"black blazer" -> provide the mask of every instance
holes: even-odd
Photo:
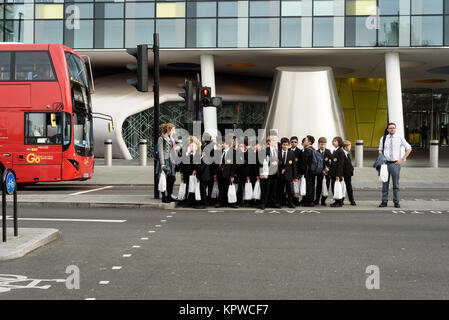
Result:
[[[328,149],[327,148],[324,150],[323,161],[324,167],[330,168],[332,160],[332,152]],[[317,150],[320,152],[321,152],[321,150]]]
[[[292,181],[292,180],[297,178],[298,174],[297,173],[297,168],[295,154],[292,150],[288,150],[286,156],[286,161],[284,164],[282,156],[282,149],[280,152],[279,168],[279,172],[282,180]],[[284,175],[280,174],[284,168],[286,170]]]
[[[311,166],[313,158],[313,152],[315,152],[315,149],[312,147],[308,147],[304,149],[303,156],[303,161],[304,171],[305,173],[310,175],[310,173],[308,173],[308,168]]]
[[[343,177],[344,173],[343,171],[345,158],[345,154],[342,147],[340,147],[334,151],[332,155],[332,160],[329,173],[330,176],[335,178],[336,177]]]
[[[263,166],[263,159],[265,159],[268,155],[269,162],[268,164],[270,168],[271,166],[272,160],[273,160],[271,156],[271,151],[270,147],[266,147],[266,148],[260,151],[260,153],[264,154],[264,158],[258,163],[259,168],[262,168]],[[276,171],[276,172],[273,173],[271,169],[271,167],[269,171],[270,175],[274,175],[279,176],[280,173],[279,168],[279,161],[283,160],[282,159],[282,153],[279,148],[278,150],[278,167]]]
[[[352,160],[351,162],[346,155],[345,155],[343,167],[343,176],[353,176],[354,172],[354,168],[352,164]]]
[[[216,171],[218,176],[224,179],[229,179],[233,176],[235,178],[237,173],[236,156],[236,152],[231,146],[228,151],[225,158],[225,162],[221,166],[219,161],[217,165],[216,166]],[[221,153],[220,160],[221,161],[222,154]]]
[[[297,148],[293,151],[290,147],[289,150],[290,150],[294,153],[295,157],[296,166],[297,176],[302,175],[300,176],[304,175],[304,171],[303,156],[303,152],[298,148]]]

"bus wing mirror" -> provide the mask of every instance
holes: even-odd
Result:
[[[55,127],[57,126],[56,119],[56,115],[55,113],[51,113],[50,118],[51,123],[51,127]]]
[[[109,132],[112,132],[115,128],[115,127],[112,122],[109,122],[108,125]]]

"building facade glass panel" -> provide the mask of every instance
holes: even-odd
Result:
[[[124,16],[124,4],[122,3],[96,3],[95,6],[95,18],[103,18],[108,19],[119,18],[123,18]]]
[[[123,48],[123,41],[124,31],[123,20],[95,20],[95,34],[94,38],[95,44],[95,48]]]
[[[346,0],[346,15],[350,15],[351,16],[355,15],[360,16],[366,16],[376,14],[377,9],[377,0]]]
[[[216,47],[216,19],[187,19],[187,47],[193,47],[191,48],[200,47]]]
[[[245,1],[219,1],[218,4],[218,16],[221,17],[247,17],[249,12],[248,11],[248,2],[247,0]]]
[[[399,4],[399,0],[378,0],[379,14],[382,15],[398,15],[400,10]]]
[[[35,20],[35,30],[34,43],[63,43],[63,20]]]
[[[380,17],[379,21],[378,42],[378,46],[398,46],[399,42],[399,17]]]
[[[185,2],[178,2],[174,3],[157,3],[156,11],[157,17],[158,18],[181,18],[185,17]]]
[[[216,15],[216,2],[205,2],[195,1],[193,2],[187,2],[187,17],[215,17]]]
[[[443,12],[443,0],[411,0],[412,10],[412,14],[416,15],[425,14],[442,14]]]
[[[366,17],[346,17],[346,46],[351,47],[376,46],[377,40],[376,29],[374,28],[371,29],[366,27]]]
[[[35,6],[36,12],[36,19],[63,19],[63,8],[64,8],[63,4],[39,4]]]
[[[154,3],[126,3],[126,18],[154,18],[155,12],[154,13],[155,7]]]
[[[248,18],[227,18],[223,19],[218,19],[218,47],[227,47],[231,48],[236,47],[248,47]]]
[[[79,20],[79,29],[72,29],[64,28],[64,40],[66,45],[72,48],[93,48],[93,36],[94,32],[93,27],[93,20]]]
[[[282,16],[308,16],[308,17],[312,16],[312,12],[313,2],[312,0],[282,0]]]
[[[343,0],[314,0],[313,6],[314,16],[344,16],[345,1]]]
[[[95,5],[91,4],[79,3],[75,5],[73,4],[66,4],[65,11],[64,10],[65,17],[66,19],[70,19],[70,17],[74,18],[78,14],[80,19],[92,19],[94,10],[93,7]]]
[[[156,21],[156,32],[159,33],[160,43],[160,47],[171,48],[180,48],[185,47],[185,19],[161,19]]]
[[[281,47],[301,47],[301,17],[297,17],[293,18],[281,18]]]
[[[313,20],[313,47],[344,47],[344,17],[315,17]]]
[[[279,16],[280,14],[280,1],[269,1],[253,0],[251,1],[250,2],[250,16],[253,17],[268,17]]]
[[[250,18],[250,47],[279,47],[279,18]]]
[[[441,46],[443,42],[443,16],[411,16],[411,46]]]
[[[135,47],[140,44],[147,44],[151,47],[153,45],[154,19],[127,19],[125,23],[125,48],[131,48]]]
[[[0,19],[4,17],[4,19],[33,19],[34,17],[34,5],[32,4],[6,4],[4,5],[0,5],[1,10],[0,15]]]

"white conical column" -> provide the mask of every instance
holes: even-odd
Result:
[[[214,57],[211,55],[202,55],[200,59],[201,59],[201,77],[202,87],[206,86],[211,88],[211,97],[216,97],[215,84],[214,61]],[[204,128],[205,132],[208,132],[212,136],[214,140],[217,136],[217,111],[215,107],[203,107]]]
[[[402,137],[404,137],[404,123],[403,116],[402,93],[401,78],[400,67],[400,63],[399,54],[394,52],[390,52],[385,54],[386,72],[386,79],[388,102],[388,116],[389,122],[392,122],[396,124],[396,132]]]

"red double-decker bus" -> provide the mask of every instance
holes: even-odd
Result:
[[[73,180],[83,180],[91,178],[94,172],[94,151],[92,119],[90,64],[87,69],[83,58],[70,48],[57,44],[13,44],[5,43],[0,45],[0,174],[6,168],[11,168],[15,171],[18,183],[28,183]]]

